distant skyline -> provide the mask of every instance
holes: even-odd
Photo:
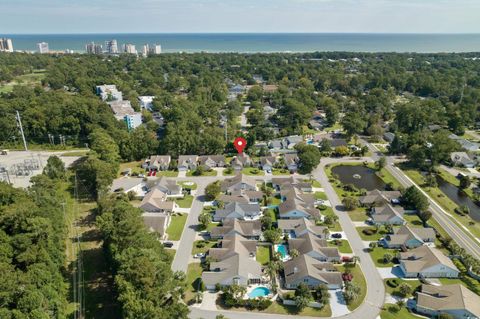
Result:
[[[0,29],[2,34],[30,34],[113,33],[280,33],[480,33],[480,1],[476,0],[240,0],[117,0],[0,0]]]

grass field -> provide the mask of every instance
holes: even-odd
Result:
[[[480,237],[480,223],[472,222],[472,219],[468,216],[461,216],[454,212],[458,206],[451,200],[437,187],[427,187],[424,183],[424,178],[418,171],[409,169],[401,169],[434,200],[444,209],[451,214],[451,218],[458,224],[460,224],[460,227],[465,226],[475,237]],[[468,236],[472,236],[470,234],[466,233]]]
[[[382,247],[377,247],[375,248],[369,252],[372,258],[372,259],[377,267],[390,267],[394,266],[393,262],[384,263],[384,255],[388,253],[389,254],[393,257],[397,256],[398,250],[390,249],[386,249]]]
[[[175,198],[175,201],[180,208],[189,208],[192,206],[193,198],[195,198],[191,195],[184,195],[184,197],[182,198]]]
[[[182,214],[184,215],[176,215],[171,217],[171,221],[166,231],[169,240],[180,240],[182,232],[183,232],[184,226],[188,215],[186,214]]]
[[[270,246],[257,246],[256,260],[263,265],[265,265],[269,263],[271,257],[270,254],[271,251]]]
[[[216,245],[217,241],[215,240],[210,240],[206,241],[202,240],[198,240],[193,243],[192,251],[192,255],[199,253],[205,253],[211,248]],[[203,242],[203,246],[202,244]]]
[[[264,176],[265,174],[266,173],[262,170],[257,168],[251,167],[246,167],[248,168],[244,168],[242,171],[243,174],[253,176]]]
[[[272,171],[272,175],[278,176],[281,175],[290,175],[290,172],[286,169],[273,169]]]
[[[324,192],[315,192],[314,195],[315,199],[328,200],[328,198]]]
[[[200,282],[201,280],[202,268],[200,264],[201,263],[191,263],[188,265],[186,277],[187,287],[185,293],[184,301],[188,304],[189,303],[194,299],[195,295],[195,293],[199,287]]]
[[[9,93],[13,91],[14,86],[18,85],[21,86],[26,86],[33,87],[37,85],[41,85],[41,81],[45,78],[45,70],[36,70],[32,73],[26,74],[15,77],[13,81],[4,84],[0,84],[0,93]]]
[[[193,182],[189,181],[185,181],[183,182],[177,182],[178,185],[183,186],[181,187],[185,189],[196,190],[197,188],[197,184]]]
[[[196,177],[201,176],[217,176],[217,171],[215,170],[211,170],[209,171],[203,171],[201,175],[196,175],[195,176],[194,171],[188,171],[186,174],[187,177],[196,176]]]
[[[413,319],[426,318],[424,317],[420,317],[410,313],[406,307],[402,307],[399,312],[395,312],[388,310],[392,307],[393,307],[397,306],[393,304],[385,304],[384,307],[385,309],[381,311],[380,315],[381,319],[395,319],[399,318],[406,319]]]
[[[363,232],[364,229],[375,229],[374,227],[370,226],[367,226],[363,227],[358,227],[356,228],[360,236],[363,241],[378,241],[378,240],[386,235],[386,233],[383,227],[380,228],[376,233],[371,235],[367,235],[364,233]]]
[[[339,252],[342,253],[352,253],[352,250],[348,241],[349,240],[335,240],[331,241],[328,241],[328,246],[330,247],[334,247],[338,248]]]
[[[359,265],[353,266],[353,264],[345,264],[347,265],[340,266],[336,266],[340,272],[345,272],[345,269],[349,268],[350,269],[353,276],[353,282],[356,284],[360,287],[360,293],[357,299],[352,302],[348,305],[347,305],[349,310],[352,311],[358,307],[362,304],[365,298],[367,291],[366,281],[362,271]]]

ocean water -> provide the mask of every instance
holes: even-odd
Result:
[[[85,45],[93,41],[104,45],[106,40],[116,39],[119,47],[127,42],[136,45],[136,49],[140,52],[145,43],[153,44],[157,43],[162,45],[163,52],[271,52],[301,52],[324,51],[377,52],[419,52],[423,53],[442,52],[480,52],[480,34],[374,34],[320,33],[260,34],[256,33],[246,34],[239,33],[229,34],[210,34],[68,34],[0,35],[12,38],[15,50],[25,50],[32,51],[36,50],[36,43],[43,42],[49,43],[50,50],[63,50],[68,49],[80,52],[85,51]]]

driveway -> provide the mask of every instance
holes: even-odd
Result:
[[[380,275],[383,279],[396,278],[403,278],[403,273],[398,265],[393,267],[377,267],[377,269]]]
[[[345,300],[343,296],[342,290],[330,290],[330,305],[332,312],[332,317],[337,317],[345,315],[350,313],[346,304]]]

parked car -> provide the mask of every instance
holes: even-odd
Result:
[[[205,257],[205,253],[196,253],[193,257],[197,259],[201,259],[201,258]]]
[[[342,238],[342,234],[340,233],[335,233],[331,234],[331,237],[336,239],[340,239]]]
[[[167,248],[172,248],[174,244],[172,243],[174,242],[163,242],[163,246]]]

